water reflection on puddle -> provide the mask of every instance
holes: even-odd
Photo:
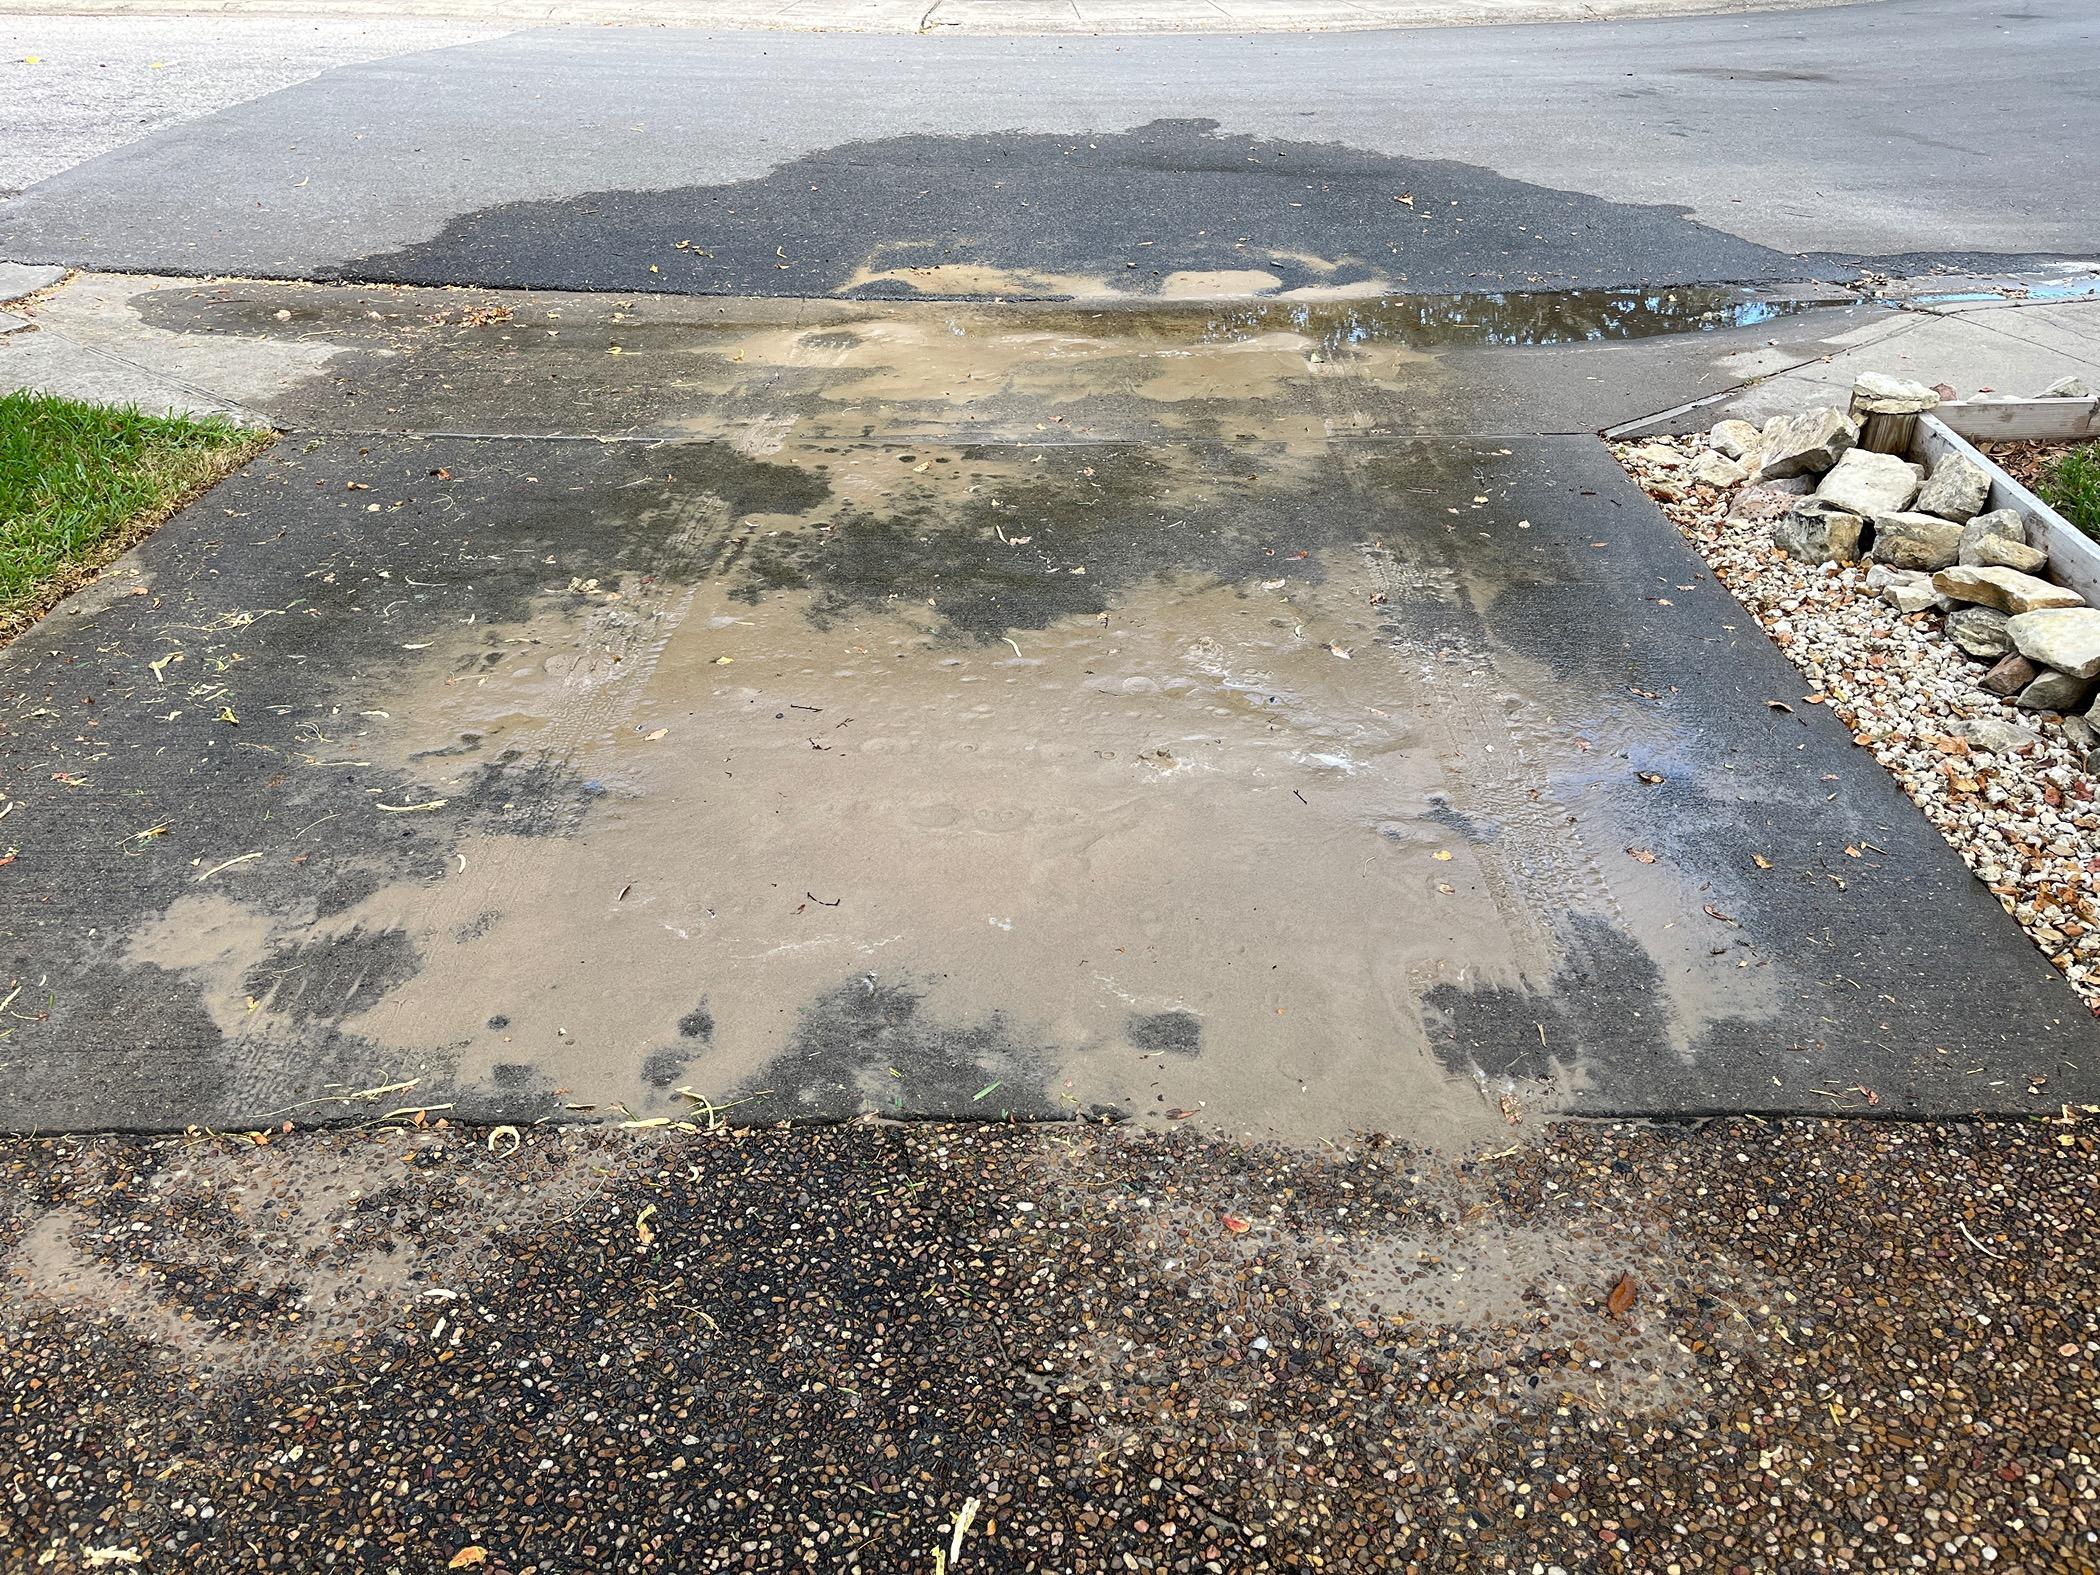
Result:
[[[1129,331],[1171,333],[1199,344],[1230,343],[1291,332],[1315,343],[1323,354],[1339,356],[1371,346],[1537,346],[1610,341],[1751,327],[1824,306],[1854,304],[1856,298],[1844,292],[1780,296],[1731,286],[1656,289],[1500,292],[1394,296],[1349,302],[1251,301],[1205,305],[1102,305],[1100,317],[1133,319],[1122,326]]]

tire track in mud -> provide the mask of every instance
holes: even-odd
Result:
[[[1415,691],[1434,698],[1417,713],[1450,790],[1441,818],[1466,837],[1529,990],[1546,989],[1586,919],[1623,932],[1626,918],[1595,854],[1584,842],[1580,820],[1552,790],[1552,775],[1536,744],[1552,731],[1541,707],[1509,688],[1484,696],[1476,675],[1497,678],[1499,657],[1484,609],[1477,604],[1457,563],[1402,555],[1380,534],[1362,542],[1358,555],[1374,607],[1384,613],[1376,634],[1380,645],[1422,675]],[[1323,363],[1311,385],[1328,430],[1330,455],[1374,521],[1389,503],[1390,487],[1369,473],[1365,460],[1385,433],[1375,391],[1340,362]],[[1425,496],[1424,510],[1459,501],[1456,479],[1445,466],[1436,485],[1410,490]],[[1483,1083],[1496,1072],[1468,1055],[1472,1075]],[[1418,1003],[1439,981],[1426,976],[1417,979]],[[1434,534],[1410,530],[1402,537],[1411,547]],[[1428,612],[1427,628],[1407,615]]]
[[[1451,821],[1481,852],[1480,868],[1510,935],[1544,963],[1540,978],[1548,977],[1566,942],[1565,924],[1592,915],[1623,928],[1624,915],[1595,855],[1584,845],[1579,820],[1552,791],[1550,771],[1529,740],[1547,731],[1540,708],[1516,695],[1504,693],[1497,708],[1446,700],[1426,712],[1437,757],[1451,786]],[[1365,566],[1389,613],[1412,597],[1435,596],[1474,611],[1458,577],[1433,571],[1409,573],[1388,546],[1373,542],[1362,549]],[[1400,618],[1390,616],[1380,629],[1389,649],[1434,670],[1467,664],[1492,675],[1497,659],[1487,639],[1431,642],[1413,638]],[[1442,697],[1453,692],[1446,682],[1425,686]],[[1498,713],[1506,725],[1493,727],[1486,718]]]

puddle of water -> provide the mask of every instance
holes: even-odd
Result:
[[[1935,306],[2001,302],[2049,303],[2100,300],[2100,277],[2045,279],[2012,275],[1955,277],[1946,281],[1948,287],[1939,289],[1925,288],[1934,281],[1928,278],[1893,281],[1877,289],[1872,297],[1877,303],[1896,309],[1915,309]]]
[[[1273,275],[1215,275],[1216,290],[1205,288],[1206,276],[1174,276],[1186,282],[1168,293],[1180,304],[1163,308],[1154,296],[1127,296],[1106,287],[1090,294],[1075,292],[1075,304],[1101,304],[1096,330],[1151,337],[1180,337],[1208,347],[1289,333],[1328,358],[1352,355],[1382,346],[1427,349],[1468,346],[1542,346],[1622,340],[1753,327],[1818,307],[1856,303],[1847,293],[1784,295],[1723,286],[1694,286],[1666,289],[1497,291],[1412,295],[1350,287],[1335,295],[1314,287],[1276,294],[1258,282]]]
[[[358,936],[402,936],[421,964],[376,1001],[352,1000],[343,1025],[378,1046],[456,1045],[462,1080],[492,1082],[522,1063],[550,1083],[648,1110],[686,1108],[669,1090],[683,1084],[712,1098],[770,1088],[765,1116],[910,1109],[983,1091],[984,1113],[1056,1114],[1103,1104],[1285,1134],[1335,1133],[1367,1119],[1452,1140],[1496,1131],[1502,1115],[1431,1055],[1416,1003],[1437,982],[1515,981],[1549,965],[1512,944],[1492,906],[1441,895],[1482,887],[1474,854],[1425,813],[1444,776],[1400,684],[1390,705],[1347,703],[1333,678],[1367,622],[1289,579],[1277,588],[1171,583],[1125,596],[1115,608],[963,651],[929,636],[934,608],[862,617],[813,633],[802,594],[733,601],[720,583],[622,586],[621,599],[578,621],[562,609],[455,644],[359,747],[421,771],[432,797],[460,794],[498,752],[558,757],[595,799],[585,833],[560,839],[485,832],[461,840],[451,868],[387,888],[318,927],[309,955]],[[183,899],[135,940],[133,959],[197,972],[215,1020],[230,1037],[269,1027],[283,1003],[257,992],[254,958],[273,952],[278,921],[215,896]],[[429,758],[467,738],[479,756]]]

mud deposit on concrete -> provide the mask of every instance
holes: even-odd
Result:
[[[598,343],[455,294],[200,286],[133,303],[188,339],[314,333],[356,399],[408,387],[419,345],[475,345],[418,393],[497,408],[515,379],[654,360],[696,379],[663,404],[646,372],[592,383],[637,418],[711,437],[664,444],[298,436],[155,537],[115,578],[139,592],[82,600],[0,658],[9,712],[0,758],[14,844],[11,1030],[0,1051],[30,1124],[208,1125],[364,1112],[343,1095],[384,1084],[497,1119],[583,1108],[655,1120],[739,1098],[747,1116],[1128,1114],[1302,1139],[1366,1128],[1469,1144],[1552,1108],[1694,1108],[1888,1083],[1891,1107],[1978,1089],[1949,1041],[2006,1076],[2069,1046],[2068,1002],[2026,992],[1984,1024],[1916,991],[1918,978],[1962,980],[1980,952],[1946,917],[1971,894],[1900,803],[1830,791],[1841,742],[1763,704],[1783,671],[1769,649],[1735,641],[1730,606],[1594,445],[1382,440],[1380,423],[1441,375],[1417,350],[1301,308],[1024,314],[941,306],[829,305],[695,323],[681,308],[595,305]],[[1856,912],[1930,891],[1935,922],[1860,951]]]
[[[790,439],[937,436],[982,443],[1223,440],[1243,449],[1324,444],[1334,433],[1406,430],[1453,418],[1451,355],[1477,362],[1481,351],[1607,343],[1756,326],[1833,300],[1832,296],[1716,287],[1186,302],[1099,292],[1073,303],[1019,302],[998,307],[855,301],[698,300],[654,293],[634,296],[87,276],[39,309],[42,327],[82,344],[119,350],[142,341],[169,371],[269,412],[279,423],[439,432],[715,438],[762,455]]]

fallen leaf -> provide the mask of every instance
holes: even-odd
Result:
[[[1606,1299],[1606,1312],[1614,1318],[1621,1317],[1632,1308],[1636,1300],[1637,1288],[1630,1274],[1622,1272],[1610,1288]]]
[[[1644,772],[1637,772],[1637,779],[1646,785],[1660,785],[1666,780],[1660,773]]]
[[[1756,867],[1762,870],[1769,870],[1774,867],[1773,862],[1760,853],[1753,853],[1753,861]]]
[[[488,1557],[487,1550],[479,1545],[470,1545],[461,1549],[452,1557],[447,1566],[448,1569],[460,1569],[484,1564]]]
[[[1653,851],[1633,846],[1628,846],[1625,851],[1638,862],[1648,866],[1657,863],[1657,856]]]

